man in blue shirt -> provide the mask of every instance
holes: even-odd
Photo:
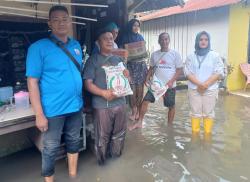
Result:
[[[56,154],[60,145],[62,132],[64,133],[68,160],[69,174],[72,178],[76,175],[77,169],[78,154],[80,146],[80,133],[82,122],[82,118],[81,109],[83,104],[82,95],[82,82],[81,75],[76,66],[67,54],[55,43],[50,38],[46,38],[38,41],[31,45],[28,51],[26,65],[27,63],[26,75],[28,78],[28,86],[30,95],[31,103],[35,113],[36,119],[36,126],[42,133],[42,140],[43,144],[42,155],[42,175],[46,182],[54,182],[54,170]],[[71,22],[67,8],[63,6],[53,6],[49,12],[49,19],[48,24],[52,31],[51,38],[55,39],[65,47],[82,67],[82,53],[81,48],[78,42],[68,37],[69,32],[71,28]]]

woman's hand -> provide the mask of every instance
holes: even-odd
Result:
[[[201,94],[203,94],[208,88],[210,86],[206,83],[201,83],[203,84],[198,84],[197,87],[197,91]]]

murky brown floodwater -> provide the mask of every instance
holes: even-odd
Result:
[[[134,131],[128,133],[126,143],[125,150],[121,158],[109,160],[104,167],[97,166],[94,155],[90,151],[86,151],[81,154],[79,165],[79,177],[74,181],[85,182],[94,182],[98,181],[105,182],[190,182],[239,182],[250,181],[250,99],[234,96],[220,96],[216,109],[216,120],[213,132],[212,137],[204,136],[202,131],[199,136],[192,136],[191,131],[186,93],[182,91],[177,94],[177,108],[175,122],[172,126],[166,126],[166,109],[162,107],[161,102],[151,105],[150,109],[146,116],[143,129]],[[42,181],[40,174],[40,155],[36,150],[31,149],[0,160],[0,182],[7,182],[14,181],[23,182],[31,182]],[[56,178],[58,182],[70,181],[67,176],[66,166],[64,160],[59,160],[56,169]]]

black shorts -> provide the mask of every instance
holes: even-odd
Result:
[[[175,106],[175,101],[176,89],[174,88],[170,88],[172,89],[168,89],[166,93],[163,96],[164,106],[167,107],[171,107]],[[147,91],[146,95],[144,97],[143,101],[147,101],[153,103],[155,102],[155,99],[153,95],[150,91]]]

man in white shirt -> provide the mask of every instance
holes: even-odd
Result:
[[[164,102],[164,106],[169,108],[168,115],[168,123],[172,123],[174,118],[175,112],[175,105],[176,81],[180,75],[182,71],[183,63],[182,61],[179,53],[169,48],[170,38],[169,34],[165,32],[159,35],[159,39],[158,41],[160,45],[161,49],[152,53],[150,63],[150,67],[147,75],[146,82],[146,83],[149,81],[153,74],[165,84],[168,88],[166,92],[163,97]],[[140,111],[140,116],[138,122],[130,127],[128,128],[131,130],[142,127],[142,123],[143,119],[148,107],[149,103],[151,103],[155,102],[155,99],[153,95],[150,91],[148,91],[145,96],[142,103]]]

